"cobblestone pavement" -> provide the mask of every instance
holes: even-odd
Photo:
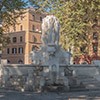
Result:
[[[61,93],[50,92],[46,93],[48,92],[42,93],[37,93],[29,92],[25,92],[11,91],[0,90],[0,100],[100,100],[100,91],[90,91],[76,92]]]

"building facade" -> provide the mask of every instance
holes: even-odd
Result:
[[[16,64],[20,63],[27,64],[31,63],[30,56],[29,58],[30,52],[34,49],[38,49],[41,43],[41,27],[42,19],[47,15],[44,13],[36,12],[35,9],[31,8],[28,8],[23,15],[22,15],[17,19],[17,23],[11,27],[9,27],[7,35],[8,33],[10,38],[10,43],[6,46],[7,47],[3,49],[2,54],[2,59],[7,59],[7,62],[12,64]]]

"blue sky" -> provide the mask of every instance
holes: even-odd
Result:
[[[24,2],[28,2],[30,0],[23,0]],[[28,6],[30,6],[29,3]]]

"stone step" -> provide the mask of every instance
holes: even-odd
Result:
[[[95,85],[91,84],[87,84],[89,85],[86,85],[86,89],[91,90],[100,90],[100,86]]]
[[[94,78],[90,79],[77,79],[83,82],[85,82],[88,83],[86,82],[93,83],[99,83],[99,81],[97,79]]]
[[[79,80],[80,82],[85,83],[96,83],[94,84],[99,83],[100,83],[99,81],[95,80]]]
[[[93,77],[89,76],[79,76],[78,75],[77,80],[84,82],[94,83],[98,83],[100,81],[96,81],[98,80]]]
[[[77,88],[70,88],[70,90],[68,90],[73,92],[74,91],[79,91],[77,92],[82,91],[88,91],[90,89],[84,88],[79,88],[75,87]]]
[[[84,84],[86,88],[86,89],[91,90],[100,90],[100,82],[94,78],[92,77],[85,77],[87,78],[83,77],[85,78],[78,78],[78,80]]]
[[[93,77],[77,77],[77,79],[81,79],[86,80],[91,79],[91,80],[95,78]]]

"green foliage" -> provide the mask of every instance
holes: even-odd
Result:
[[[89,37],[91,34],[93,30],[92,29],[92,25],[94,24],[94,20],[100,18],[100,1],[98,0],[76,0],[72,1],[74,0],[70,0],[68,1],[61,6],[57,8],[55,9],[57,10],[53,10],[53,11],[58,18],[59,18],[61,25],[61,43],[64,49],[67,49],[72,47],[70,46],[74,46],[75,49],[74,54],[78,54],[83,53],[87,51],[88,51],[88,46],[90,45],[90,41]],[[82,48],[83,46],[84,50],[80,50],[80,48]]]
[[[93,31],[92,26],[95,22],[95,20],[96,20],[100,21],[100,0],[53,0],[55,1],[49,0],[39,0],[38,2],[39,9],[41,8],[45,9],[45,5],[49,10],[49,7],[52,7],[50,11],[52,11],[49,13],[53,14],[59,18],[61,26],[61,39],[60,43],[61,43],[63,48],[67,50],[67,49],[73,47],[73,45],[75,49],[74,54],[78,54],[83,53],[87,51],[88,51],[88,46],[90,45],[90,41],[89,36],[91,35],[92,31]],[[35,1],[36,0],[30,0],[33,1],[37,4]],[[39,1],[43,2],[40,4],[42,5],[39,5],[40,3]],[[51,2],[53,4],[49,5],[51,4],[47,2]],[[82,50],[79,49],[81,48]]]
[[[55,5],[56,4],[58,0],[29,0],[30,4],[35,8],[38,10],[43,11],[47,11],[49,13]]]
[[[8,41],[8,37],[6,37],[3,35],[4,31],[9,28],[10,25],[14,25],[16,22],[16,18],[20,16],[22,13],[23,15],[23,8],[25,8],[26,4],[24,1],[25,0],[0,0],[0,24],[2,24],[2,27],[0,27],[0,44],[2,44],[4,46]],[[2,29],[4,28],[5,30]]]
[[[0,50],[8,44],[10,40],[8,36],[10,34],[3,34],[4,31],[1,27],[0,30]]]

